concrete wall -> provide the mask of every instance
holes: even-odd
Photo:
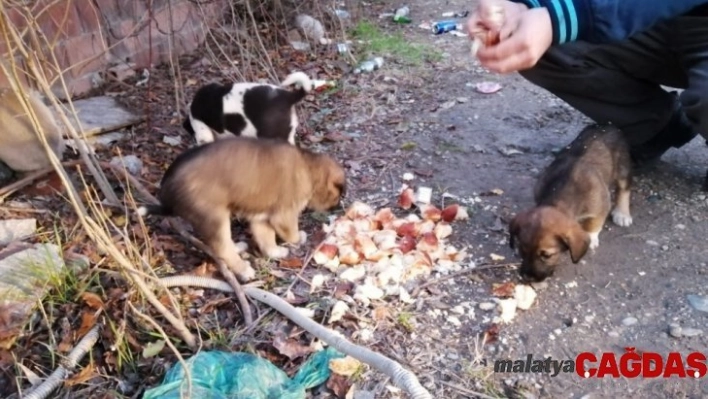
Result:
[[[131,65],[137,69],[165,62],[168,58],[168,38],[172,31],[176,55],[189,53],[203,43],[207,27],[218,19],[228,0],[38,0],[31,2],[5,2],[4,9],[11,24],[21,29],[27,26],[25,15],[29,12],[34,16],[40,32],[46,36],[51,44],[41,53],[48,59],[54,54],[63,72],[73,97],[83,95],[97,83],[96,76],[117,65]],[[0,57],[5,60],[9,56],[7,43],[0,36]],[[58,75],[51,62],[40,62],[49,77]],[[7,85],[7,77],[0,72],[0,87]],[[30,10],[16,4],[34,3]],[[59,86],[55,85],[55,93],[63,97]],[[27,32],[23,37],[26,42],[32,38]],[[152,60],[149,52],[152,46]]]

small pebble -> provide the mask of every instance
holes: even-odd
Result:
[[[614,338],[618,338],[619,337],[619,333],[615,331],[612,331],[608,333],[609,336]]]
[[[465,314],[465,310],[463,306],[459,305],[454,307],[451,309],[451,312],[461,315],[463,315]]]
[[[690,294],[686,296],[690,306],[699,311],[708,313],[708,298],[701,296]]]
[[[652,246],[659,246],[659,243],[655,241],[651,240],[647,240],[646,243],[647,245]]]
[[[462,323],[460,321],[457,317],[453,316],[448,316],[447,319],[447,321],[457,327],[460,327]]]
[[[683,230],[687,227],[686,226],[682,224],[678,224],[674,227],[679,230]]]
[[[682,332],[682,335],[686,337],[693,337],[698,336],[703,334],[703,331],[699,329],[693,328],[684,328]]]
[[[479,304],[479,307],[481,310],[488,311],[495,309],[497,305],[493,303],[488,302],[484,302]]]
[[[669,335],[672,337],[677,338],[681,338],[683,334],[682,333],[682,329],[679,325],[675,324],[671,324],[669,327]]]
[[[181,144],[182,142],[181,138],[178,136],[175,137],[171,136],[163,136],[163,143],[167,144],[171,146],[177,146]]]
[[[622,319],[622,324],[626,326],[631,326],[637,323],[638,321],[638,319],[634,317],[628,317],[623,320]]]
[[[664,251],[668,251],[669,247],[668,245],[664,245],[660,248]]]

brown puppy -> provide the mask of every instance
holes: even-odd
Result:
[[[249,222],[252,235],[262,254],[272,258],[286,257],[289,249],[276,245],[276,234],[287,243],[296,244],[300,242],[299,217],[305,207],[322,212],[338,206],[345,190],[345,173],[341,165],[327,155],[314,153],[291,145],[285,141],[244,137],[231,137],[189,149],[178,156],[163,176],[158,197],[161,205],[141,207],[139,213],[182,217],[192,225],[197,233],[213,251],[227,263],[242,281],[248,281],[255,276],[254,270],[241,260],[236,246],[232,240],[230,217],[234,215]]]
[[[510,245],[513,250],[517,245],[522,261],[520,273],[524,279],[542,281],[553,274],[563,252],[569,251],[573,263],[579,262],[589,249],[596,249],[599,244],[599,234],[611,209],[610,185],[616,185],[616,205],[612,211],[612,217],[615,224],[626,227],[631,225],[630,205],[631,163],[627,144],[620,130],[612,126],[590,125],[584,129],[572,143],[558,154],[554,160],[542,173],[534,189],[534,194],[536,206],[517,215],[509,224]]]
[[[4,162],[12,169],[17,172],[28,172],[51,166],[48,156],[38,137],[30,118],[17,95],[9,88],[0,88],[0,161]],[[28,104],[32,109],[51,149],[60,161],[62,160],[65,144],[62,135],[62,131],[57,124],[51,110],[42,100],[37,92],[30,90],[28,94]]]

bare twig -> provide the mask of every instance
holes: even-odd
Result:
[[[178,350],[171,341],[169,337],[161,326],[152,318],[136,309],[132,303],[128,302],[128,305],[133,312],[135,314],[147,322],[161,334],[165,340],[166,345],[171,349],[176,356],[178,360],[182,366],[186,376],[188,386],[187,397],[191,397],[192,393],[192,382],[191,373],[183,357]]]
[[[217,257],[210,248],[188,232],[173,219],[170,222],[171,226],[185,239],[191,244],[212,258],[217,265],[221,274],[232,287],[241,307],[244,317],[245,324],[250,327],[253,322],[253,317],[250,306],[243,289],[232,271],[221,258]]]

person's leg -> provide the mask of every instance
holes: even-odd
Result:
[[[527,80],[550,91],[598,123],[611,123],[623,130],[630,144],[635,162],[640,162],[659,157],[672,146],[679,147],[690,141],[696,134],[684,114],[676,95],[663,90],[660,85],[682,88],[688,86],[687,78],[678,56],[675,40],[674,26],[675,20],[616,44],[598,45],[582,42],[571,43],[550,49],[535,67],[521,73]]]
[[[689,120],[694,123],[695,130],[708,140],[708,15],[705,16],[689,16],[679,18],[677,22],[678,28],[677,35],[679,39],[680,61],[682,65],[687,71],[687,89],[681,93],[679,98]]]
[[[680,96],[680,100],[688,118],[693,124],[697,132],[701,134],[708,145],[708,6],[704,6],[702,10],[690,16],[679,18],[679,29],[681,62],[688,71],[688,83],[687,88]],[[708,171],[703,182],[703,190],[708,191]]]

